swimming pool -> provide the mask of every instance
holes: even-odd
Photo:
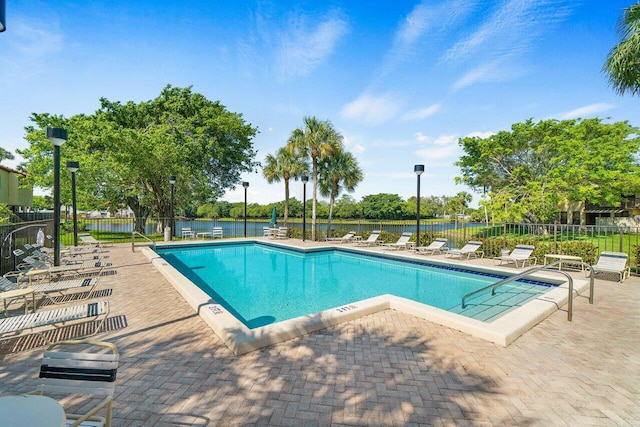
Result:
[[[559,289],[557,279],[546,278],[528,283],[505,286],[501,296],[488,303],[479,297],[465,311],[460,307],[463,295],[514,273],[456,265],[403,255],[386,255],[363,250],[328,247],[302,249],[290,244],[248,240],[201,244],[179,244],[159,246],[156,254],[149,249],[147,254],[156,266],[208,324],[236,354],[240,354],[382,310],[390,308],[403,311],[502,345],[507,345],[566,301],[567,291]],[[439,282],[435,287],[426,285]]]
[[[339,248],[327,248],[311,252],[304,252],[262,244],[245,242],[211,247],[181,247],[160,249],[158,253],[207,294],[221,304],[245,325],[252,329],[386,294],[390,294],[484,321],[492,321],[511,310],[546,292],[550,286],[558,285],[544,282],[522,281],[514,282],[499,288],[493,299],[481,294],[475,299],[483,302],[482,309],[478,311],[476,301],[472,300],[467,310],[462,310],[461,301],[464,295],[502,280],[506,275],[479,273],[471,270],[376,257]]]

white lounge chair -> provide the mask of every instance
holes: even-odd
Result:
[[[600,255],[596,264],[592,266],[594,273],[594,275],[598,273],[613,273],[619,275],[619,281],[622,282],[630,276],[630,267],[627,265],[628,261],[628,256],[626,253],[618,252],[602,252]]]
[[[84,340],[68,340],[58,342],[48,346],[44,353],[36,389],[32,394],[53,396],[66,395],[79,395],[89,398],[101,398],[99,402],[83,406],[87,410],[82,414],[66,414],[67,426],[92,426],[111,427],[112,407],[119,357],[119,353],[115,345],[107,342]],[[97,416],[101,411],[105,411],[104,416]]]
[[[478,258],[482,258],[484,254],[483,251],[478,251],[482,244],[482,242],[478,241],[469,241],[466,245],[459,249],[450,249],[445,252],[445,256],[452,258],[456,257],[462,260],[463,258],[470,259],[471,257]]]
[[[109,312],[109,306],[107,301],[94,302],[73,306],[60,307],[50,310],[45,310],[27,314],[9,317],[0,319],[0,341],[19,337],[24,335],[39,334],[45,341],[49,340],[42,334],[53,328],[58,328],[75,324],[98,321],[94,332],[88,335],[93,335],[100,331]]]
[[[104,268],[111,266],[111,263],[97,262],[90,262],[74,264],[68,264],[57,266],[52,266],[30,256],[22,256],[20,260],[22,262],[17,267],[20,272],[28,277],[31,281],[33,278],[48,275],[50,280],[53,275],[61,276],[72,273],[79,274],[94,274],[101,273]],[[13,253],[20,257],[20,255],[16,254],[17,250]]]
[[[223,236],[224,232],[223,233],[223,228],[218,226],[219,227],[213,227],[212,230],[212,239],[219,238],[221,238],[222,240]]]
[[[288,228],[286,227],[279,227],[277,231],[274,235],[275,238],[278,239],[287,239],[288,237]]]
[[[97,247],[101,247],[112,243],[112,242],[103,241],[95,239],[94,237],[87,233],[83,234],[79,234],[78,237],[81,243],[81,244],[86,245]]]
[[[191,228],[192,227],[183,227],[181,230],[181,238],[184,239],[188,239],[186,238],[192,239],[196,238],[195,233]]]
[[[409,241],[413,233],[409,232],[404,232],[400,237],[397,242],[393,243],[386,243],[382,245],[385,248],[396,250],[405,249],[407,249]]]
[[[377,240],[382,232],[379,230],[373,230],[367,239],[362,241],[356,241],[356,245],[359,246],[373,246],[377,245]]]
[[[266,226],[264,226],[263,229],[263,237],[274,237],[274,236],[277,231],[277,229]]]
[[[97,261],[101,260],[101,256],[98,254],[78,254],[74,255],[64,254],[61,252],[60,262],[64,264],[73,264],[90,261]],[[39,259],[44,262],[52,264],[54,262],[50,255],[45,253],[41,251],[37,248],[29,244],[25,244],[24,247],[27,252],[32,256]]]
[[[0,300],[3,300],[5,315],[7,314],[8,308],[12,301],[19,299],[24,297],[29,290],[33,293],[34,301],[36,296],[43,296],[50,302],[55,304],[60,302],[65,296],[73,294],[81,294],[76,292],[68,292],[71,291],[82,290],[86,295],[84,299],[89,297],[98,283],[98,278],[84,278],[64,280],[53,282],[42,282],[34,283],[28,286],[22,286],[0,275]]]
[[[537,258],[532,255],[535,249],[535,247],[531,245],[522,245],[516,245],[514,249],[508,255],[504,255],[494,258],[494,264],[498,265],[502,265],[502,263],[514,263],[517,268],[523,267],[527,263],[530,265],[535,265],[537,262]]]
[[[448,247],[445,245],[448,243],[448,239],[444,238],[437,238],[427,246],[421,246],[415,248],[416,253],[421,254],[427,254],[425,255],[431,254],[431,255],[435,254],[439,254],[444,252],[448,250]]]
[[[341,237],[335,238],[326,238],[326,242],[327,241],[338,243],[344,243],[351,242],[357,232],[351,231],[350,232]]]

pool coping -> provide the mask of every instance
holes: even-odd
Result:
[[[541,296],[509,312],[492,322],[487,323],[390,294],[386,294],[269,325],[251,330],[150,248],[143,248],[142,252],[205,322],[237,356],[246,353],[384,310],[393,309],[433,322],[506,347],[527,331],[566,304],[568,300],[568,280],[559,281],[558,276],[540,272],[531,275],[545,281],[562,282],[559,286],[551,289]],[[255,239],[230,239],[225,241],[209,242],[187,242],[166,243],[158,246],[207,246],[243,243],[257,243],[286,248],[305,253],[325,250],[334,248],[350,252],[406,261],[440,265],[449,265],[479,272],[496,273],[507,275],[520,274],[522,270],[517,271],[456,264],[434,259],[422,260],[413,256],[395,253],[391,254],[351,247],[347,248],[336,245],[328,245],[306,248],[290,245],[285,242],[274,242]],[[574,293],[581,294],[589,289],[588,280],[574,279]]]

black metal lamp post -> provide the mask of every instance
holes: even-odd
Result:
[[[242,186],[244,187],[244,236],[246,239],[247,235],[247,189],[249,186],[249,182],[242,182]]]
[[[169,176],[170,190],[170,226],[171,230],[170,237],[171,239],[175,234],[175,230],[174,207],[174,192],[176,180],[176,176]]]
[[[306,227],[306,184],[308,183],[309,179],[310,178],[306,175],[302,175],[301,179],[303,183],[303,212],[302,216],[303,216],[302,236],[302,240],[305,241]]]
[[[77,219],[76,186],[76,175],[75,175],[79,168],[79,162],[75,161],[67,161],[66,165],[67,169],[71,172],[72,184],[72,199],[73,219],[74,241],[74,246],[78,246],[78,238]]]
[[[54,216],[54,265],[59,267],[60,263],[60,147],[67,139],[68,135],[66,129],[46,127],[46,136],[53,145],[54,147]]]
[[[417,221],[417,230],[416,243],[416,247],[420,247],[420,177],[422,173],[423,173],[425,169],[424,165],[414,165],[414,171],[417,176],[417,211],[416,215]]]

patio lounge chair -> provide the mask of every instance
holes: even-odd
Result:
[[[95,239],[95,238],[87,233],[85,234],[79,234],[78,237],[82,245],[86,245],[91,246],[102,248],[102,247],[109,246],[113,244],[113,242],[100,240]]]
[[[379,230],[373,230],[367,239],[363,241],[356,241],[356,245],[359,246],[373,246],[377,245],[377,240],[382,232]]]
[[[194,231],[190,228],[192,227],[183,227],[181,230],[181,237],[182,239],[186,239],[187,238],[192,239],[196,237]]]
[[[400,237],[397,242],[393,243],[386,243],[382,245],[385,248],[396,250],[405,249],[407,249],[409,241],[412,235],[412,232],[404,232]]]
[[[91,245],[88,240],[87,240],[86,244],[82,242],[82,236],[86,239],[92,236],[86,235],[79,235],[81,246],[72,246],[60,245],[61,253],[78,254],[99,253],[104,252],[108,252],[102,246],[99,241],[95,244]],[[54,249],[43,246],[37,245],[42,252],[49,253],[53,253]],[[55,239],[50,235],[46,235],[47,239],[53,244]]]
[[[602,252],[600,255],[596,264],[592,266],[594,273],[594,275],[598,273],[613,273],[619,275],[619,281],[622,282],[630,276],[630,268],[627,264],[628,260],[628,256],[626,253],[618,252]]]
[[[351,231],[350,232],[341,237],[335,238],[327,238],[324,240],[337,243],[344,243],[351,242],[354,238],[354,237],[356,233],[357,232]]]
[[[504,255],[494,258],[494,264],[498,265],[502,265],[502,263],[515,263],[516,268],[523,267],[527,263],[530,265],[535,265],[537,262],[537,258],[532,255],[535,247],[531,245],[516,245],[514,249],[508,255]]]
[[[224,234],[223,229],[224,228],[217,226],[219,227],[213,227],[212,230],[212,239],[219,238],[221,238],[222,239]]]
[[[478,251],[482,244],[482,242],[478,241],[469,241],[465,246],[460,249],[450,249],[445,252],[445,256],[447,256],[451,258],[456,257],[462,260],[464,256],[464,258],[469,259],[473,256],[475,258],[482,258],[484,254],[483,251]]]
[[[9,317],[0,319],[0,341],[14,338],[25,335],[35,334],[39,334],[45,341],[49,341],[42,333],[53,328],[58,328],[75,324],[98,321],[94,332],[89,335],[93,335],[100,331],[109,312],[109,306],[107,301],[100,301],[73,306],[60,307],[49,310],[45,310],[27,314]]]
[[[273,237],[277,239],[287,239],[288,237],[288,228],[286,227],[279,227],[277,231],[274,233]]]
[[[74,264],[89,261],[98,261],[102,258],[97,254],[89,254],[87,255],[83,254],[71,255],[67,254],[65,255],[61,254],[60,262],[64,264]],[[47,254],[41,251],[36,247],[29,244],[22,245],[27,252],[32,256],[39,259],[44,262],[48,263],[53,264],[53,259]]]
[[[66,413],[67,426],[111,426],[113,398],[119,360],[119,352],[114,344],[101,341],[79,340],[58,341],[48,346],[44,353],[36,389],[32,394],[53,396],[64,395],[78,395],[89,398],[98,398],[103,399],[96,404],[83,406],[88,409],[84,414],[72,414]],[[96,416],[102,411],[106,411],[104,416]]]
[[[427,246],[421,246],[415,248],[416,253],[421,254],[429,255],[440,254],[448,250],[448,247],[445,245],[448,243],[448,239],[444,238],[437,238]]]
[[[266,226],[264,226],[263,229],[263,237],[274,237],[274,236],[277,231],[277,229]]]
[[[17,265],[18,270],[31,279],[36,276],[49,275],[50,280],[52,275],[57,275],[59,276],[72,273],[80,274],[97,273],[101,273],[105,267],[111,266],[111,263],[97,262],[92,262],[73,264],[69,264],[57,266],[52,266],[42,261],[30,256],[24,256],[24,252],[19,250],[14,250],[14,254],[19,257],[21,264]]]
[[[8,307],[13,300],[19,299],[24,297],[25,293],[19,291],[32,291],[34,296],[43,296],[49,301],[54,304],[60,303],[65,296],[73,294],[81,294],[74,292],[68,292],[71,291],[82,290],[86,295],[84,299],[89,297],[98,283],[98,278],[84,278],[64,280],[53,282],[42,282],[34,283],[28,286],[22,286],[12,281],[5,277],[0,276],[0,297],[4,302],[4,310],[6,316]]]

